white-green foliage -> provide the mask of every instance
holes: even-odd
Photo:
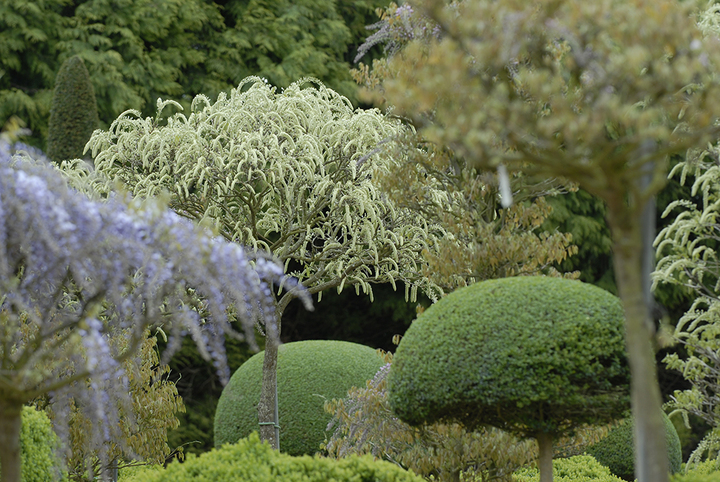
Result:
[[[125,111],[107,131],[96,131],[89,142],[97,171],[115,181],[121,181],[135,196],[148,197],[167,190],[172,192],[171,206],[182,215],[214,224],[222,235],[243,244],[272,252],[313,294],[334,286],[339,290],[350,284],[372,296],[370,282],[408,281],[413,299],[418,286],[431,293],[436,289],[420,276],[421,251],[435,248],[435,237],[441,230],[408,211],[397,209],[374,184],[373,177],[378,169],[386,169],[393,160],[382,153],[383,142],[401,133],[402,124],[376,110],[354,110],[349,101],[314,79],[302,79],[280,93],[257,77],[249,77],[228,95],[220,94],[215,104],[201,94],[194,99],[190,115],[178,114],[164,120],[161,116],[164,107],[177,102],[158,100],[158,117],[142,119],[137,111]],[[431,193],[436,203],[445,202],[447,195],[439,191]]]
[[[670,204],[662,216],[676,214],[674,221],[660,232],[655,242],[659,259],[653,276],[655,285],[662,283],[670,283],[682,286],[695,296],[693,304],[676,325],[674,337],[687,348],[687,357],[681,358],[677,353],[669,354],[664,360],[669,368],[679,370],[693,386],[688,390],[676,391],[672,397],[672,405],[684,415],[686,424],[688,412],[702,418],[714,428],[700,444],[689,460],[689,464],[697,463],[707,453],[717,453],[716,449],[720,447],[720,405],[716,394],[720,388],[720,292],[720,260],[718,256],[720,233],[720,165],[718,162],[720,144],[692,154],[688,161],[677,165],[670,176],[679,174],[683,184],[689,174],[695,178],[691,192],[692,196],[702,197],[698,204],[690,200],[680,199]]]

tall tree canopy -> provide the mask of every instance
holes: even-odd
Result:
[[[448,146],[475,166],[496,169],[501,165],[533,175],[567,178],[606,202],[608,222],[613,238],[615,274],[627,317],[626,328],[632,379],[632,403],[636,421],[637,468],[640,482],[668,480],[659,393],[652,342],[653,330],[642,295],[640,218],[646,204],[666,183],[667,157],[706,142],[718,130],[713,107],[720,97],[717,75],[720,63],[717,38],[703,36],[692,19],[700,3],[668,1],[659,2],[606,0],[587,2],[549,0],[537,2],[468,0],[449,4],[441,0],[413,2],[441,28],[437,40],[411,42],[387,63],[392,78],[383,82],[382,96],[401,113],[410,117],[423,135],[433,142]]]

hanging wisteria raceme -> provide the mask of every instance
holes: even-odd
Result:
[[[91,423],[93,433],[89,440],[96,448],[115,437],[118,413],[130,414],[127,381],[119,362],[135,355],[148,327],[159,327],[169,336],[165,358],[178,348],[184,335],[191,336],[204,356],[212,359],[224,381],[230,376],[225,359],[224,343],[226,336],[243,337],[256,348],[253,327],[259,323],[269,336],[274,336],[275,308],[272,293],[274,283],[286,290],[296,290],[309,308],[311,300],[295,280],[285,277],[281,266],[259,253],[248,254],[238,245],[217,237],[152,201],[140,201],[114,194],[104,201],[92,200],[67,186],[61,174],[36,153],[22,152],[0,140],[0,462],[3,482],[14,461],[8,458],[18,446],[13,426],[19,430],[21,405],[46,394],[56,414],[67,413],[74,402]],[[121,334],[130,340],[127,351],[114,352],[107,338]],[[61,440],[67,435],[67,417],[58,416],[56,427]],[[242,324],[241,333],[231,326],[234,317]]]

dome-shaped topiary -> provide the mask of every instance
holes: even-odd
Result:
[[[483,281],[453,292],[420,315],[403,337],[393,361],[389,378],[389,397],[392,408],[401,419],[414,425],[442,420],[457,420],[470,427],[486,423],[528,435],[540,431],[562,433],[564,425],[614,420],[628,408],[627,389],[629,372],[626,360],[623,323],[624,317],[620,300],[604,290],[578,281],[546,277],[532,276]]]
[[[589,447],[586,452],[591,455],[603,465],[609,468],[612,473],[625,480],[631,481],[635,480],[634,450],[633,435],[633,420],[631,416],[609,432],[607,436]],[[682,457],[681,443],[676,429],[667,415],[663,414],[664,421],[669,464],[672,474],[681,471]]]
[[[326,429],[331,417],[323,408],[325,401],[335,398],[344,398],[352,386],[364,387],[384,363],[383,359],[370,347],[342,341],[315,340],[289,343],[279,346],[277,376],[281,451],[294,455],[311,454],[317,452],[321,443],[331,435]],[[239,367],[224,390],[218,403],[215,419],[215,447],[236,442],[259,428],[257,408],[261,389],[262,367],[264,351],[255,355]]]
[[[22,410],[20,436],[21,466],[21,482],[40,482],[67,481],[67,474],[60,471],[61,462],[56,453],[59,444],[58,439],[52,428],[52,424],[45,412],[39,411],[32,407],[25,406]]]
[[[389,399],[392,410],[404,421],[413,425],[443,421],[457,421],[471,429],[483,424],[492,425],[521,436],[537,438],[540,450],[540,472],[552,471],[552,439],[580,425],[607,422],[619,417],[629,406],[628,392],[629,370],[626,359],[624,332],[624,312],[619,299],[602,289],[574,280],[536,276],[483,281],[453,292],[422,313],[406,332],[394,357],[388,381]]]
[[[56,162],[78,158],[82,158],[85,145],[89,140],[94,130],[99,127],[98,111],[93,87],[87,70],[80,56],[73,56],[66,60],[61,66],[56,77],[50,112],[48,129],[47,150],[48,157]]]

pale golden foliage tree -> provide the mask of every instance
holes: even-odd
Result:
[[[614,245],[614,259],[618,288],[627,314],[626,333],[632,377],[632,404],[636,422],[637,474],[640,482],[663,482],[669,480],[653,345],[654,329],[644,302],[641,275],[642,241],[639,223],[644,207],[666,182],[668,157],[707,142],[718,132],[716,106],[720,97],[717,73],[720,67],[720,49],[716,38],[703,37],[692,18],[701,3],[690,1],[603,0],[592,2],[544,0],[538,2],[473,0],[448,3],[443,0],[419,0],[412,4],[440,26],[438,40],[411,42],[388,62],[387,69],[392,78],[384,81],[381,95],[401,114],[410,117],[422,136],[431,141],[448,147],[477,167],[495,169],[500,165],[534,176],[566,178],[605,201]]]
[[[554,180],[531,179],[518,172],[508,181],[515,203],[503,209],[496,175],[492,173],[479,173],[450,151],[423,140],[413,132],[395,138],[386,148],[391,155],[405,160],[396,164],[380,178],[380,184],[395,203],[443,226],[446,234],[438,242],[438,250],[424,252],[426,276],[447,291],[481,280],[511,276],[541,274],[561,276],[552,266],[578,251],[571,243],[571,235],[557,232],[551,233],[540,230],[540,226],[552,210],[543,197],[562,192],[564,187]],[[562,276],[576,278],[578,273],[566,273]],[[444,193],[440,199],[436,193]]]

